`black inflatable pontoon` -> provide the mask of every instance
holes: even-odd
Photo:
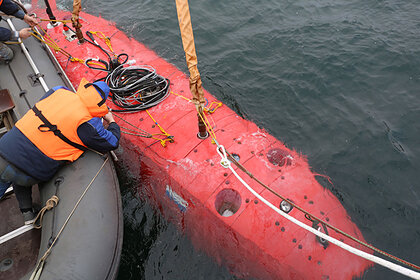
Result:
[[[0,202],[0,279],[29,279],[37,263],[57,236],[83,193],[86,192],[53,247],[46,261],[39,279],[76,279],[80,280],[107,279],[116,279],[122,246],[123,223],[121,199],[118,181],[112,160],[109,155],[101,156],[91,152],[87,152],[75,162],[64,167],[48,182],[33,188],[34,201],[42,205],[55,194],[60,200],[57,206],[45,214],[40,230],[25,226],[12,191],[8,193]],[[24,45],[10,45],[16,55],[9,65],[0,64],[0,112],[2,116],[0,130],[1,135],[32,107],[49,88],[60,85],[73,89],[64,72],[56,62],[49,49],[32,38],[24,40]],[[0,22],[3,27],[20,29],[26,27],[24,22],[17,19]]]

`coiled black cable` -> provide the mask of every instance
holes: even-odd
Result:
[[[87,31],[86,34],[90,39],[85,40],[98,47],[108,56],[109,62],[99,59],[88,59],[84,62],[89,68],[107,72],[107,76],[97,80],[104,80],[110,88],[110,96],[113,103],[121,109],[113,109],[114,112],[130,112],[144,110],[156,105],[165,99],[169,94],[169,88],[170,82],[165,78],[157,74],[155,69],[149,66],[129,66],[125,67],[124,63],[128,61],[128,55],[124,53],[120,54],[113,59],[109,53],[96,42],[91,32]],[[104,66],[93,66],[93,64]]]
[[[157,74],[155,69],[150,66],[128,66],[120,65],[111,72],[105,79],[110,88],[110,95],[113,103],[121,109],[112,109],[116,112],[130,112],[144,110],[154,106],[166,99],[170,93],[169,88],[170,84],[169,80]]]

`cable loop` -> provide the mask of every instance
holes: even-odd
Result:
[[[221,159],[220,163],[224,168],[228,168],[232,165],[231,164],[227,157],[225,149],[222,145],[219,145],[217,149],[218,154],[220,155],[222,159]]]

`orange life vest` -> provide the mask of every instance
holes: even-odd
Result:
[[[91,86],[87,88],[83,86],[88,82],[83,79],[76,94],[64,89],[59,89],[49,96],[35,104],[36,107],[49,122],[57,127],[66,138],[75,143],[86,147],[77,135],[77,128],[83,123],[94,117],[102,117],[109,111],[104,103],[98,108],[98,104],[102,99],[95,87]],[[29,110],[16,124],[16,127],[39,149],[46,155],[55,160],[62,160],[73,161],[80,157],[83,151],[65,142],[43,126],[44,122],[37,116],[33,110]]]
[[[2,4],[3,0],[0,0],[0,6]]]

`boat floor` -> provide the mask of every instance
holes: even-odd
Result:
[[[19,279],[32,270],[36,263],[40,244],[41,232],[40,230],[32,229],[0,245],[0,279]],[[0,236],[19,228],[24,225],[23,217],[18,207],[17,201],[14,194],[10,194],[0,200],[0,211],[2,214],[2,221],[0,224]],[[39,203],[39,193],[36,186],[33,189],[33,197],[34,203]]]

